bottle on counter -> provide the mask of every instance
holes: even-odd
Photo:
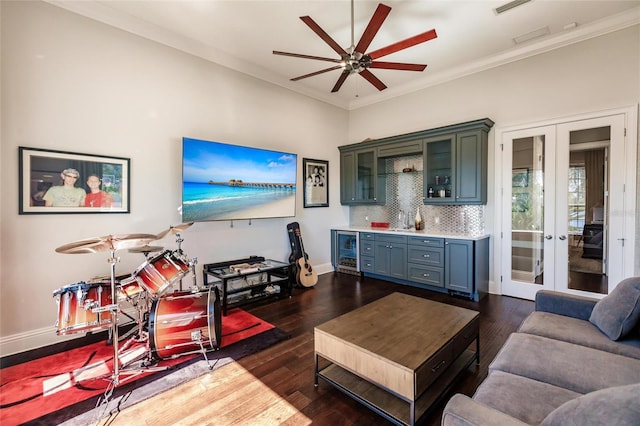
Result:
[[[428,192],[428,198],[433,198],[434,196],[434,191],[433,187],[429,187]]]
[[[415,218],[415,229],[416,231],[424,229],[424,222],[421,215],[420,214],[420,209],[418,206]]]

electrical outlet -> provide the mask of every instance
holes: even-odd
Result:
[[[434,222],[435,224],[439,224],[440,222],[440,218],[436,216],[435,218],[434,216]]]

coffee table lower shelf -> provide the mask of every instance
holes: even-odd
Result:
[[[419,421],[432,405],[445,395],[461,373],[469,367],[477,358],[477,352],[467,349],[442,373],[440,377],[414,401],[410,401],[396,395],[372,383],[329,361],[329,365],[317,371],[315,383],[319,384],[317,378],[321,378],[344,393],[393,423],[399,425],[412,425]]]

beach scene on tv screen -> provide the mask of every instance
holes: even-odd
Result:
[[[297,164],[297,155],[288,153],[202,140],[183,138],[183,187],[182,214],[184,222],[270,218],[295,216],[295,203]]]

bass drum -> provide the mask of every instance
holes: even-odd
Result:
[[[149,340],[151,352],[159,359],[168,359],[188,354],[201,353],[202,349],[209,350],[219,349],[222,330],[219,291],[217,287],[212,287],[207,291],[195,292],[176,292],[153,301],[149,319]]]

